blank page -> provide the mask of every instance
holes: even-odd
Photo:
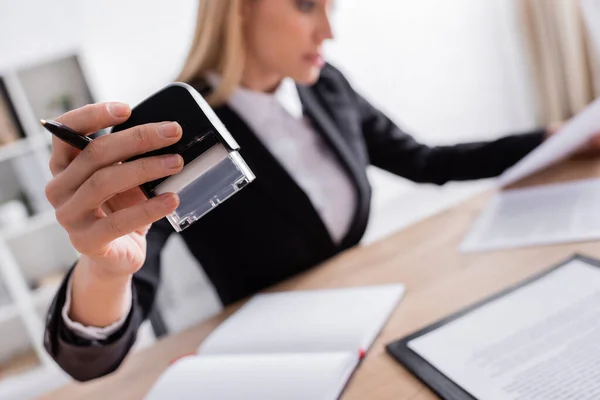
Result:
[[[404,286],[400,284],[339,289],[297,291],[256,295],[218,327],[200,346],[199,353],[204,354],[293,353],[302,352],[357,352],[368,349],[404,293]]]
[[[232,355],[218,356],[206,355],[185,357],[172,366],[157,380],[145,400],[182,399],[223,400],[251,399],[271,400],[303,400],[307,399],[324,400],[334,400],[338,398],[358,361],[357,355],[348,353],[325,353],[321,354],[292,354],[248,355],[236,356]]]
[[[600,238],[600,213],[597,208],[600,203],[600,179],[592,179],[566,183],[511,190],[498,194],[486,207],[461,246],[462,251],[476,251],[587,240],[594,240]]]

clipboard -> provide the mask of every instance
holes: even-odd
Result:
[[[569,258],[551,267],[547,270],[537,274],[483,300],[465,308],[422,329],[403,338],[386,344],[386,351],[394,360],[406,368],[416,377],[440,397],[445,400],[476,400],[478,399],[443,373],[407,345],[413,340],[438,329],[490,303],[529,285],[548,275],[573,261],[578,260],[590,265],[600,268],[600,260],[579,254],[575,254]]]

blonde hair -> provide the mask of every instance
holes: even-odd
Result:
[[[242,29],[242,0],[200,0],[198,7],[197,23],[193,40],[186,60],[176,81],[190,83],[202,78],[210,71],[220,74],[222,79],[220,84],[207,99],[208,103],[214,106],[224,103],[229,97],[242,78],[245,56]]]

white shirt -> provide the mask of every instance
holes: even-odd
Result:
[[[308,118],[303,115],[302,105],[294,81],[286,77],[274,94],[252,91],[240,87],[235,90],[228,102],[230,106],[249,126],[307,195],[326,226],[334,242],[339,243],[347,232],[352,219],[355,205],[355,189],[343,168],[330,147],[312,126]],[[208,82],[215,87],[219,78],[209,73]]]
[[[248,125],[306,194],[321,218],[334,242],[339,243],[348,231],[353,215],[355,204],[355,188],[332,150],[312,126],[310,122],[303,114],[302,105],[294,81],[286,77],[274,93],[255,92],[238,86],[227,103]],[[87,339],[105,339],[121,327],[127,316],[108,327],[103,328],[87,327],[72,321],[68,318],[71,300],[71,282],[68,283],[66,301],[62,311],[63,318],[67,326],[75,333]],[[214,74],[209,74],[206,79],[213,87],[218,85],[220,77]]]

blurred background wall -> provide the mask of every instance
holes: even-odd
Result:
[[[535,125],[530,81],[520,39],[519,22],[515,16],[515,0],[457,0],[440,2],[436,0],[372,0],[367,3],[357,0],[338,0],[334,16],[336,40],[328,45],[329,60],[346,72],[354,86],[422,141],[433,144],[491,138],[507,132],[530,128]],[[45,2],[34,0],[0,0],[0,37],[13,39],[0,41],[0,68],[32,62],[76,49],[80,51],[92,89],[98,100],[117,100],[135,103],[175,77],[187,52],[195,20],[196,1],[120,0],[91,1],[60,0]],[[377,171],[371,173],[376,189],[375,205],[384,204],[412,186],[399,179]]]
[[[336,40],[329,46],[330,58],[348,74],[355,85],[423,139],[432,142],[453,142],[457,140],[496,135],[501,131],[529,128],[533,123],[529,81],[519,39],[514,0],[455,0],[444,2],[433,0],[372,0],[367,4],[359,0],[338,0],[334,16]],[[89,1],[63,0],[44,2],[37,0],[1,0],[0,51],[0,68],[34,61],[76,48],[81,49],[94,91],[99,100],[117,99],[134,103],[176,75],[189,46],[195,19],[196,1],[120,0]]]

